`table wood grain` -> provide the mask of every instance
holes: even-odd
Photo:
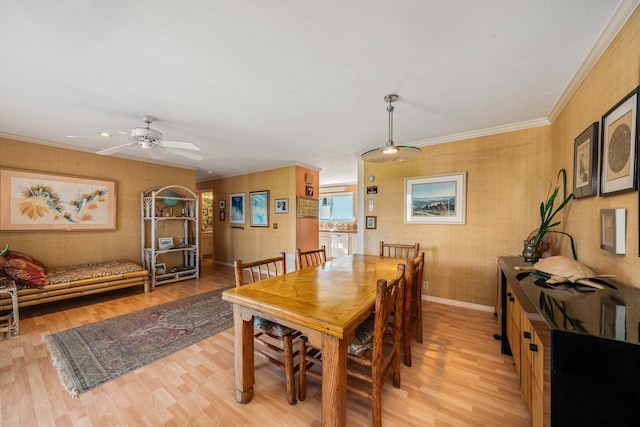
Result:
[[[221,297],[234,305],[235,363],[236,374],[235,381],[237,402],[247,404],[253,397],[254,374],[253,333],[253,316],[259,316],[304,332],[312,345],[323,350],[322,415],[322,425],[345,426],[346,420],[346,348],[353,339],[355,328],[371,314],[375,301],[377,279],[392,279],[399,263],[405,264],[403,259],[357,254],[329,261],[320,265],[225,291]]]

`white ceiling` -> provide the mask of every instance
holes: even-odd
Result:
[[[356,1],[156,0],[3,0],[0,6],[0,132],[5,136],[93,152],[124,143],[95,137],[67,139],[67,135],[96,136],[99,131],[127,131],[143,125],[141,114],[159,118],[151,127],[162,132],[167,140],[192,142],[200,147],[205,160],[195,161],[171,154],[163,162],[197,168],[197,181],[300,163],[321,169],[322,185],[357,181],[357,155],[386,143],[389,122],[383,97],[391,92],[399,95],[394,114],[394,140],[397,145],[423,145],[467,135],[546,123],[568,92],[638,4],[638,0],[360,0]],[[134,146],[119,155],[152,161],[149,152]]]

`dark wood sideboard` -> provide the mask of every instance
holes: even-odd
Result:
[[[512,355],[520,376],[523,395],[528,404],[534,426],[640,426],[640,289],[629,287],[608,279],[603,290],[571,287],[564,289],[546,287],[545,282],[515,268],[517,266],[532,266],[519,257],[498,257],[498,293],[496,310],[500,329],[495,338],[501,340],[501,353]]]

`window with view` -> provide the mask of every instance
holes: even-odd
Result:
[[[320,195],[319,220],[348,221],[352,221],[354,218],[354,212],[353,193],[342,193],[340,194],[330,194]]]

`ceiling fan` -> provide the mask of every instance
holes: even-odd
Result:
[[[130,141],[127,143],[95,152],[100,155],[110,155],[122,151],[127,147],[136,145],[140,147],[144,150],[151,150],[151,156],[155,158],[164,151],[176,154],[194,160],[201,160],[205,157],[195,153],[191,151],[200,151],[199,147],[192,143],[187,142],[171,141],[164,140],[162,134],[158,131],[150,128],[150,124],[157,119],[151,116],[145,115],[141,117],[147,125],[146,127],[136,127],[129,133],[122,131],[117,132],[127,136],[127,138],[115,138],[117,139]],[[67,136],[73,138],[86,138],[88,137]],[[110,136],[101,133],[101,137]]]

